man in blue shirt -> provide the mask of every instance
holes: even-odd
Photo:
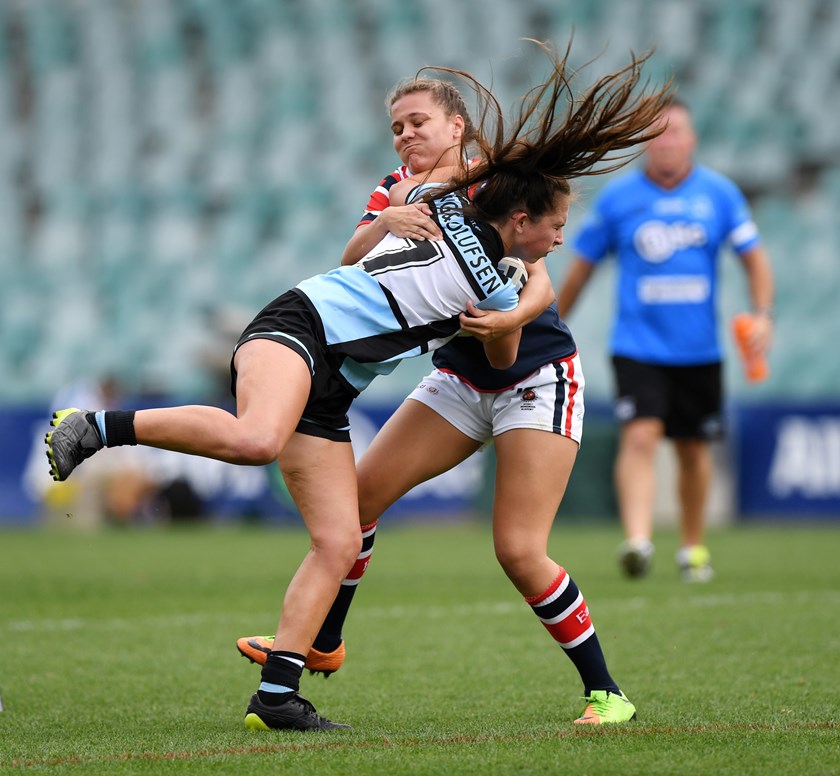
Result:
[[[704,582],[712,577],[709,552],[704,545],[704,513],[712,475],[712,461],[708,442],[721,435],[721,349],[717,321],[718,256],[725,245],[731,245],[745,270],[753,308],[752,351],[763,353],[768,349],[772,328],[773,274],[743,194],[731,180],[693,162],[697,141],[688,107],[675,101],[662,115],[668,129],[646,147],[643,167],[611,181],[602,191],[574,242],[576,255],[558,294],[559,313],[564,319],[598,264],[612,253],[618,258],[617,308],[610,345],[617,389],[616,417],[622,425],[615,472],[619,509],[626,539],[619,551],[620,566],[632,578],[648,572],[653,553],[654,464],[657,447],[664,436],[674,440],[679,472],[678,493],[681,510],[682,543],[676,559],[685,579]]]

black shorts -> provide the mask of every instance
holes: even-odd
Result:
[[[288,291],[268,304],[244,330],[237,343],[233,354],[245,342],[258,338],[274,341],[297,352],[309,366],[312,378],[309,397],[296,432],[342,442],[350,442],[350,427],[347,411],[358,393],[340,374],[341,358],[330,353],[325,346],[321,322],[304,297],[295,291]],[[231,362],[231,391],[235,397],[237,376],[232,357]],[[277,390],[283,390],[282,384]]]
[[[670,438],[718,439],[723,434],[722,403],[722,371],[720,362],[688,366],[669,366],[645,363],[621,356],[612,358],[616,385],[615,415],[619,423],[641,418],[659,418],[665,423],[665,435]]]

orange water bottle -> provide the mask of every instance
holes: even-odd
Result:
[[[754,319],[752,315],[745,313],[734,315],[732,322],[733,334],[742,359],[746,378],[752,382],[762,381],[769,376],[769,367],[764,354],[753,350],[750,346],[749,341],[754,325]]]

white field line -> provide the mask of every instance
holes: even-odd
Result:
[[[618,599],[595,599],[591,603],[595,611],[600,613],[610,609],[634,610],[671,608],[675,609],[759,606],[781,607],[816,601],[825,605],[840,604],[840,590],[821,590],[788,592],[773,591],[737,594],[700,595],[690,598],[676,596],[662,601],[643,596],[635,596]],[[192,628],[239,622],[247,615],[241,612],[204,612],[185,614],[176,614],[130,618],[66,618],[60,619],[40,618],[8,621],[0,624],[0,629],[17,633],[35,631],[47,632],[99,629],[106,630],[136,628],[170,628],[175,627]],[[354,620],[410,618],[415,621],[471,616],[504,616],[527,610],[525,603],[515,601],[487,602],[469,605],[425,606],[358,607],[354,612]]]

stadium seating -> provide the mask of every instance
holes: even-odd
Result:
[[[779,320],[772,381],[760,390],[785,395],[838,395],[837,372],[821,354],[825,342],[840,339],[840,319],[835,311],[839,280],[840,139],[831,117],[840,114],[840,4],[813,0],[588,0],[549,0],[395,3],[388,0],[143,0],[11,0],[0,4],[0,366],[0,402],[44,400],[65,381],[87,374],[119,374],[132,389],[201,394],[210,382],[202,366],[208,316],[229,305],[252,313],[276,292],[336,264],[372,187],[396,162],[389,139],[383,98],[392,84],[430,62],[469,70],[492,86],[505,108],[535,80],[544,64],[521,38],[565,40],[575,31],[574,64],[602,55],[582,74],[582,81],[625,64],[628,52],[657,47],[647,71],[655,81],[674,74],[682,97],[692,105],[702,137],[701,160],[735,178],[749,194],[779,277]],[[610,383],[601,353],[590,354],[586,366],[593,395],[608,395]],[[596,311],[583,307],[573,321],[590,351],[602,346],[586,339],[587,330],[601,330]],[[395,397],[409,389],[417,371],[408,368],[387,381]],[[736,280],[723,298],[722,315],[744,303]],[[59,290],[72,309],[51,304]]]

